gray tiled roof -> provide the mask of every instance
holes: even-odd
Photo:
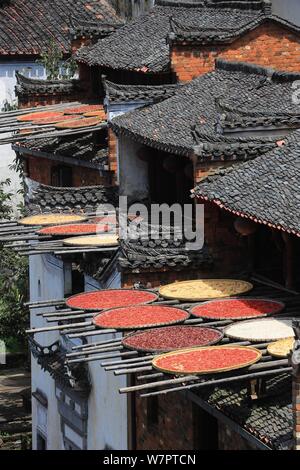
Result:
[[[152,85],[126,85],[114,83],[108,80],[104,80],[104,84],[107,97],[110,103],[118,103],[134,101],[141,101],[150,102],[154,103],[162,101],[174,95],[181,85],[176,84]]]
[[[146,14],[120,28],[110,36],[97,42],[97,44],[81,49],[78,53],[79,60],[90,65],[99,65],[107,68],[156,73],[169,71],[170,61],[169,45],[167,39],[171,29],[171,20],[179,21],[187,27],[202,30],[206,28],[212,28],[219,32],[225,27],[232,30],[239,30],[244,26],[250,23],[254,26],[264,12],[264,2],[259,2],[227,1],[219,2],[205,1],[199,2],[158,0],[155,7]]]
[[[10,0],[0,7],[0,55],[39,55],[43,49],[47,47],[50,39],[54,39],[61,48],[66,52],[70,52],[71,48],[71,37],[70,33],[71,21],[72,16],[84,21],[90,22],[119,23],[120,20],[108,0]]]
[[[275,72],[270,69],[239,62],[228,62],[217,59],[215,71],[204,75],[179,88],[175,95],[159,103],[114,118],[110,124],[113,130],[118,134],[124,134],[133,139],[144,144],[169,152],[189,156],[193,154],[194,146],[199,144],[199,139],[195,138],[195,127],[202,135],[203,142],[214,142],[217,136],[216,129],[221,111],[219,102],[226,97],[230,97],[230,101],[234,102],[236,109],[240,109],[244,113],[251,113],[253,109],[274,115],[278,112],[288,114],[299,113],[299,106],[292,101],[294,79],[300,79],[300,74],[294,74],[279,72]]]
[[[190,251],[186,250],[184,242],[177,241],[166,239],[139,241],[121,241],[121,250],[119,260],[119,264],[122,269],[130,271],[139,271],[166,268],[173,270],[191,269],[195,269],[201,266],[207,268],[211,267],[213,261],[208,252],[207,249]]]
[[[78,187],[56,187],[39,184],[36,184],[27,194],[25,203],[27,212],[31,214],[35,213],[56,212],[66,212],[83,211],[88,213],[96,211],[99,204],[103,204],[107,203],[111,204],[115,204],[117,200],[117,189],[114,187],[94,186]]]
[[[207,178],[195,188],[194,195],[216,203],[220,207],[236,214],[245,216],[259,222],[300,236],[300,197],[299,193],[300,181],[300,133],[298,129],[286,139],[286,144],[251,161],[243,163],[231,170],[226,171],[217,177]]]
[[[16,74],[17,83],[16,90],[16,95],[18,96],[23,95],[42,94],[46,93],[47,95],[52,94],[59,94],[68,95],[80,90],[81,88],[79,80],[49,80],[35,79],[26,77],[17,71]]]
[[[266,395],[252,403],[249,398],[246,387],[239,384],[223,388],[216,387],[214,390],[209,390],[205,392],[201,391],[201,398],[206,400],[210,405],[217,409],[237,423],[258,439],[270,447],[275,450],[291,450],[293,445],[293,425],[292,402],[292,386],[290,374],[283,374],[267,380],[266,381]]]
[[[22,149],[30,154],[30,151],[36,151],[65,157],[69,157],[85,161],[102,164],[106,164],[108,157],[108,148],[102,148],[94,143],[93,137],[93,133],[87,133],[75,138],[74,136],[52,137],[30,140],[14,145],[14,149],[17,151]]]

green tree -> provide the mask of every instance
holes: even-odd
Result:
[[[24,334],[29,322],[28,311],[22,304],[27,297],[28,291],[28,264],[26,259],[19,256],[10,249],[4,248],[3,244],[0,244],[0,338],[7,340],[12,338],[25,345],[26,339]],[[12,216],[12,208],[11,201],[13,194],[7,190],[10,184],[10,179],[0,182],[0,220],[9,220]]]
[[[77,64],[75,58],[71,57],[65,61],[63,61],[64,56],[62,50],[54,40],[50,39],[48,47],[41,53],[41,58],[36,61],[46,69],[47,80],[71,79],[75,74],[77,70]]]

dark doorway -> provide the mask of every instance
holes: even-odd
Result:
[[[193,187],[193,164],[188,158],[159,151],[152,149],[147,149],[146,156],[149,167],[149,176],[150,196],[151,202],[159,204],[166,203],[170,205],[175,203],[184,204],[191,204],[190,192]]]
[[[51,173],[51,185],[55,187],[72,187],[73,185],[73,171],[72,167],[67,166],[63,165],[59,165],[54,167],[53,166]]]

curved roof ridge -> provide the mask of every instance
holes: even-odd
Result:
[[[300,79],[300,72],[293,72],[277,71],[270,67],[266,67],[259,65],[241,61],[229,61],[224,59],[218,58],[215,63],[216,70],[222,70],[230,72],[241,72],[247,74],[254,74],[259,75],[270,78],[272,80],[280,83],[292,81]]]

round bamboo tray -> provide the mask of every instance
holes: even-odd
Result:
[[[45,119],[33,119],[32,122],[33,125],[37,125],[54,124],[61,122],[73,120],[78,118],[77,116],[71,115],[64,115],[62,112],[60,116],[44,118]]]
[[[225,319],[237,321],[270,316],[276,315],[282,312],[285,308],[285,304],[276,300],[264,298],[264,299],[251,297],[243,298],[235,297],[237,298],[222,299],[209,301],[194,305],[190,310],[191,315],[202,318],[212,320],[225,320]],[[224,313],[222,311],[222,306],[225,309],[230,310],[230,302],[232,302],[233,311],[239,309],[242,311],[244,306],[245,309],[250,308],[249,313],[241,314],[232,313],[228,312]],[[255,311],[255,303],[260,303],[261,307],[265,309],[265,312],[259,312],[259,310]],[[250,314],[251,306],[253,310]]]
[[[119,242],[118,236],[113,234],[109,235],[110,234],[100,235],[83,236],[77,237],[67,238],[63,240],[63,244],[67,246],[82,247],[89,247],[87,246],[96,247],[113,247],[118,246]]]
[[[152,291],[139,289],[135,290],[131,289],[107,289],[103,290],[77,294],[68,298],[66,302],[67,306],[75,310],[95,311],[126,306],[151,304],[158,299],[158,295]]]
[[[224,329],[224,332],[227,337],[243,341],[262,342],[274,341],[291,337],[293,337],[294,334],[292,326],[292,320],[282,320],[270,318],[265,319],[251,320],[236,323],[229,326]]]
[[[76,114],[78,115],[90,112],[99,112],[104,111],[103,105],[83,105],[75,107],[66,109],[64,112],[64,114]]]
[[[179,282],[160,287],[159,292],[161,296],[167,299],[177,299],[181,301],[197,301],[221,298],[234,296],[246,293],[252,289],[253,285],[248,282],[239,280],[219,279],[206,279],[202,280],[195,280]]]
[[[177,307],[173,307],[156,305],[138,305],[136,306],[122,307],[109,309],[95,315],[93,319],[93,323],[97,328],[110,329],[114,329],[122,331],[131,330],[129,331],[140,329],[151,328],[163,326],[168,326],[182,323],[189,318],[189,313],[185,310]],[[132,316],[135,319],[131,320]]]
[[[17,121],[22,122],[29,122],[38,119],[55,118],[61,116],[61,112],[56,112],[42,111],[44,112],[39,112],[31,113],[19,116],[17,119]]]
[[[190,348],[172,352],[157,356],[153,359],[152,364],[154,368],[168,374],[179,375],[199,375],[226,372],[247,367],[259,361],[263,354],[258,350],[252,347],[240,346],[228,346],[213,346],[198,348]],[[241,357],[238,361],[230,365],[230,356],[232,356],[233,352],[240,353]],[[195,366],[188,366],[183,360],[192,356],[196,357]],[[206,363],[201,364],[204,360],[206,355],[208,360],[210,358],[213,365],[212,367],[207,367]],[[167,359],[173,359],[174,363],[172,368],[170,362],[168,366],[162,364]],[[229,364],[225,366],[222,365],[226,359]],[[219,360],[220,365],[217,364]]]
[[[58,129],[72,129],[88,127],[95,126],[103,121],[102,120],[102,119],[98,117],[82,118],[78,116],[76,119],[67,121],[65,122],[62,121],[55,124],[54,123],[54,127]]]
[[[71,224],[57,225],[43,228],[37,231],[38,234],[43,235],[66,237],[67,236],[79,236],[94,235],[98,233],[107,233],[113,229],[107,225],[102,225],[98,223],[85,223],[83,224]]]
[[[215,328],[202,327],[186,325],[173,326],[158,328],[135,332],[127,335],[122,341],[122,345],[126,348],[132,350],[145,353],[155,353],[157,354],[165,352],[177,350],[185,348],[194,348],[214,345],[218,343],[223,339],[224,335],[222,331]],[[144,340],[144,344],[149,343],[149,336],[154,335],[156,346],[150,347],[142,346]],[[206,340],[201,335],[202,332],[211,332],[215,335],[214,339]],[[180,341],[181,346],[174,345],[174,340],[172,340],[172,333]],[[199,333],[198,339],[197,336],[193,338],[194,344],[191,346],[191,333]],[[139,339],[142,345],[138,346],[135,343],[135,339]],[[170,344],[168,347],[162,343],[167,340]],[[185,338],[182,333],[185,332]],[[161,341],[161,345],[158,344]]]
[[[106,114],[104,110],[100,110],[102,111],[93,111],[85,113],[84,112],[84,117],[101,117],[103,121],[104,120],[106,119]]]
[[[267,350],[269,354],[275,357],[280,358],[284,358],[288,357],[288,356],[293,349],[295,341],[295,339],[293,338],[285,338],[287,339],[280,340],[275,342],[268,345]]]
[[[51,214],[40,214],[23,218],[23,219],[19,220],[19,224],[23,225],[44,226],[51,225],[75,223],[79,222],[83,222],[88,219],[85,217],[73,214]]]

